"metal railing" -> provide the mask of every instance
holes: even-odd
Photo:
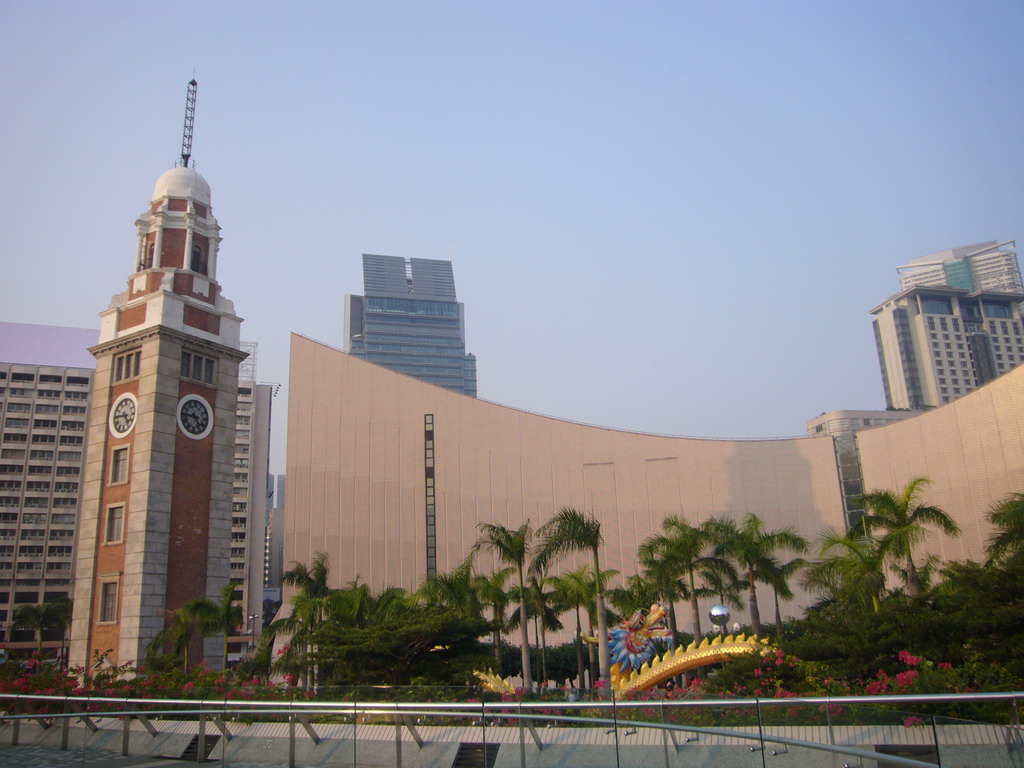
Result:
[[[331,740],[351,745],[351,765],[358,767],[360,746],[377,750],[368,762],[379,762],[381,745],[394,750],[394,763],[401,768],[403,755],[433,744],[448,747],[466,741],[517,748],[520,768],[528,768],[545,750],[566,750],[567,764],[594,765],[598,753],[605,761],[614,747],[614,766],[672,764],[687,752],[723,749],[750,755],[751,765],[767,766],[769,758],[797,755],[802,768],[818,765],[868,765],[867,759],[888,766],[1024,766],[1024,735],[1018,719],[1024,692],[931,695],[658,700],[404,702],[392,701],[240,701],[228,699],[140,698],[22,694],[0,694],[0,704],[8,711],[0,717],[0,740],[13,748],[21,743],[26,722],[34,723],[36,736],[59,727],[60,738],[43,739],[56,749],[69,750],[73,720],[84,728],[82,746],[106,733],[105,750],[117,750],[112,739],[120,732],[120,754],[149,754],[145,742],[172,733],[198,736],[198,755],[204,755],[205,741],[219,737],[222,765],[239,758],[230,742],[256,738],[278,746],[269,764],[295,766],[299,739],[308,739],[314,746]],[[1007,715],[1002,725],[919,712],[921,707],[963,711],[991,706]],[[442,749],[436,765],[451,766],[450,753]],[[917,714],[904,710],[908,705],[920,708]],[[734,753],[729,764],[740,764]],[[269,724],[277,724],[267,737]]]

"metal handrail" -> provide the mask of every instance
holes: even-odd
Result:
[[[244,700],[229,698],[186,699],[98,696],[81,696],[23,693],[16,694],[0,693],[0,700],[71,701],[124,704],[129,703],[150,704],[189,705],[203,707],[222,707],[227,704],[233,707],[259,709],[270,707],[307,707],[312,710],[337,708],[342,705],[349,709],[356,705],[381,708],[389,713],[399,707],[412,706],[433,710],[460,709],[476,712],[485,709],[502,709],[511,706],[530,708],[586,709],[618,707],[625,708],[646,708],[663,703],[668,706],[685,708],[770,706],[815,705],[895,705],[908,703],[931,704],[1003,702],[1024,703],[1024,691],[943,694],[910,694],[847,696],[810,696],[779,698],[678,699],[646,700],[611,698],[587,701],[443,702],[416,702],[339,700],[335,701],[293,700]]]
[[[212,716],[287,716],[292,723],[301,718],[306,733],[317,742],[319,738],[306,717],[320,715],[352,715],[354,725],[362,715],[393,716],[397,728],[408,727],[419,744],[422,740],[405,717],[480,718],[474,725],[484,727],[490,718],[519,722],[521,733],[520,751],[525,768],[523,725],[529,729],[538,749],[544,746],[533,723],[539,722],[608,727],[615,730],[617,754],[620,747],[618,729],[622,727],[651,729],[663,732],[667,751],[669,737],[676,741],[675,733],[719,736],[757,743],[749,751],[765,751],[766,745],[803,748],[860,759],[876,760],[879,753],[851,745],[809,741],[768,733],[760,721],[755,731],[669,723],[664,720],[665,710],[754,707],[760,712],[762,707],[805,705],[893,705],[917,703],[1010,702],[1015,708],[1024,698],[1024,691],[965,694],[930,694],[879,696],[819,696],[778,699],[718,699],[558,701],[518,702],[486,702],[308,701],[249,701],[233,699],[162,699],[102,696],[64,696],[49,694],[0,694],[0,702],[11,701],[16,712],[0,716],[0,722],[13,721],[12,746],[17,744],[18,722],[25,720],[62,720],[65,732],[71,720],[110,717],[124,719],[123,754],[127,754],[130,722],[137,717],[156,735],[147,718],[165,716],[198,717],[201,733],[205,719]],[[662,721],[620,720],[617,709],[660,709]],[[64,712],[21,712],[23,703],[63,703]],[[909,757],[885,754],[887,764],[913,768],[932,765]],[[1022,742],[1019,722],[993,726],[1005,730],[1008,741]],[[570,711],[609,710],[612,717],[577,716]],[[294,727],[290,731],[290,755],[294,755]],[[98,705],[109,705],[106,711],[88,711]],[[931,715],[933,730],[937,720]]]

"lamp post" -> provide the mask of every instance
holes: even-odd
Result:
[[[260,619],[260,614],[250,614],[247,619],[247,633],[249,637],[248,642],[248,649],[252,650],[256,626],[256,620]]]

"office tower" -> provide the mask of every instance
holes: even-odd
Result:
[[[465,351],[464,307],[457,301],[452,265],[446,261],[363,254],[364,296],[345,295],[345,351],[398,372],[471,396],[477,395],[476,358]]]
[[[168,170],[158,180],[145,212],[137,219],[138,242],[126,288],[101,315],[100,342],[90,350],[96,358],[88,429],[87,458],[76,557],[75,603],[70,657],[73,664],[93,666],[97,655],[112,649],[106,661],[114,665],[143,659],[154,636],[169,623],[174,611],[200,595],[216,600],[229,579],[232,488],[239,364],[244,358],[239,337],[241,321],[216,280],[221,230],[212,212],[210,186],[194,169],[184,166]],[[206,658],[216,668],[223,664],[221,639],[196,639],[189,659]]]
[[[7,648],[28,654],[38,646],[34,630],[14,628],[14,610],[23,605],[37,605],[71,597],[73,572],[73,552],[84,466],[85,439],[93,361],[86,348],[95,344],[98,336],[96,330],[0,322],[0,405],[4,421],[0,451],[0,639]],[[46,654],[65,647],[65,627],[44,631],[43,644]]]
[[[285,521],[285,497],[286,475],[275,475],[271,480],[276,482],[276,490],[273,496],[273,504],[268,514],[265,536],[264,576],[264,588],[268,590],[277,590],[277,596],[273,599],[279,599],[282,574],[285,570],[283,561]]]
[[[929,287],[910,287],[871,310],[887,406],[896,409],[918,409],[934,407],[953,400],[1024,362],[1024,340],[1020,306],[1024,293],[996,293],[941,286]]]
[[[918,286],[946,286],[973,291],[1024,293],[1024,288],[1015,252],[1011,250],[1016,244],[1012,241],[1003,242],[990,241],[983,243],[950,249],[912,260],[909,264],[896,268],[901,274],[901,282],[903,290]]]

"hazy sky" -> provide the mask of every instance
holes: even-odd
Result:
[[[195,74],[199,84],[193,158],[213,190],[213,210],[224,230],[218,279],[244,319],[243,339],[259,342],[258,379],[284,384],[276,404],[274,470],[283,472],[289,333],[293,331],[341,348],[343,294],[362,292],[361,253],[453,259],[458,293],[467,310],[467,349],[477,355],[480,396],[515,407],[600,425],[686,436],[761,437],[804,434],[804,422],[828,409],[885,407],[868,310],[899,289],[895,266],[934,251],[985,240],[1022,238],[1024,3],[1015,2],[536,2],[124,3],[7,1],[0,5],[0,64],[2,71],[0,250],[4,274],[0,320],[89,327],[134,269],[135,219],[146,208],[156,178],[175,163],[180,144],[186,82]]]

